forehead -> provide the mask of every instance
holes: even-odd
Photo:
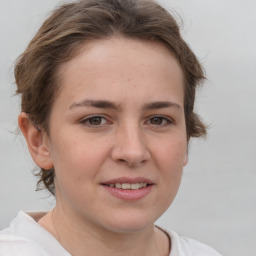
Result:
[[[170,49],[167,45],[159,41],[155,40],[147,40],[137,39],[121,36],[110,37],[110,38],[94,40],[87,42],[78,46],[76,50],[74,50],[72,56],[70,60],[60,65],[59,69],[61,76],[65,76],[67,69],[71,70],[73,67],[77,68],[77,66],[82,64],[83,67],[87,67],[92,66],[99,68],[103,67],[107,69],[106,62],[111,61],[115,61],[119,65],[120,63],[131,62],[135,65],[136,64],[144,66],[145,65],[154,65],[153,60],[160,60],[161,62],[165,62],[166,69],[168,69],[168,72],[175,72],[180,75],[181,71],[181,67],[178,61]],[[170,62],[175,63],[176,68],[174,70],[173,66],[169,66]],[[139,58],[143,55],[143,59]]]
[[[71,94],[75,92],[80,93],[91,93],[93,92],[101,94],[105,88],[109,93],[112,88],[119,89],[121,93],[125,94],[130,90],[132,85],[134,90],[145,89],[145,93],[149,92],[149,87],[153,87],[157,90],[171,89],[172,84],[182,84],[183,91],[183,72],[178,62],[170,50],[164,44],[159,42],[133,39],[121,37],[113,37],[113,38],[88,42],[81,46],[74,57],[69,61],[61,65],[59,69],[59,76],[61,79],[61,91],[68,89]]]

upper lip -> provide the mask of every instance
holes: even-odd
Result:
[[[108,184],[125,183],[131,184],[138,183],[142,183],[153,184],[153,183],[150,179],[142,177],[137,177],[133,178],[129,177],[121,177],[113,179],[103,182],[101,183],[104,184],[108,185]]]

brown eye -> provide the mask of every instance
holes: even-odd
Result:
[[[99,116],[93,116],[89,117],[81,121],[82,124],[88,127],[100,127],[107,123],[108,122],[105,117]]]
[[[161,125],[163,122],[163,118],[161,117],[154,117],[150,119],[150,123],[154,125]]]
[[[167,126],[173,124],[173,122],[170,118],[163,116],[155,116],[151,117],[150,119],[148,119],[147,123],[150,125],[154,126],[159,127]]]
[[[93,117],[88,119],[89,124],[94,126],[97,125],[95,126],[100,125],[101,125],[102,119],[102,117]]]

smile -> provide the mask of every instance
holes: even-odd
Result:
[[[141,177],[133,178],[123,177],[119,177],[121,178],[114,179],[101,183],[102,186],[113,196],[119,199],[129,201],[135,201],[143,199],[145,197],[150,194],[154,187],[155,183],[154,183],[150,180],[146,178]]]
[[[114,188],[116,188],[126,190],[135,190],[147,187],[148,184],[146,183],[116,183],[112,184],[107,184],[107,186]]]

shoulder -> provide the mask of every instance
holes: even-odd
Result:
[[[57,256],[59,255],[64,256],[70,256],[52,235],[35,221],[32,217],[27,214],[23,212],[19,212],[16,218],[12,221],[8,227],[0,232],[0,256],[38,256],[48,256],[52,255]]]
[[[16,218],[12,221],[8,227],[0,232],[0,256],[28,256],[32,255],[43,256],[48,256],[40,247],[37,242],[33,241],[30,237],[26,237],[25,233],[30,232],[34,233],[33,222],[29,216],[23,212],[19,212]]]
[[[216,250],[209,246],[205,244],[190,238],[180,236],[175,232],[171,230],[165,229],[161,229],[166,232],[170,239],[171,243],[171,252],[170,256],[222,256]]]
[[[12,255],[19,256],[36,256],[34,255],[41,256],[50,256],[41,250],[40,246],[36,243],[26,238],[19,236],[9,234],[5,234],[1,232],[0,235],[0,255],[3,256],[14,256]]]
[[[180,237],[180,245],[182,249],[186,254],[184,255],[199,256],[221,256],[216,250],[209,246],[193,239],[192,239],[185,237]]]

